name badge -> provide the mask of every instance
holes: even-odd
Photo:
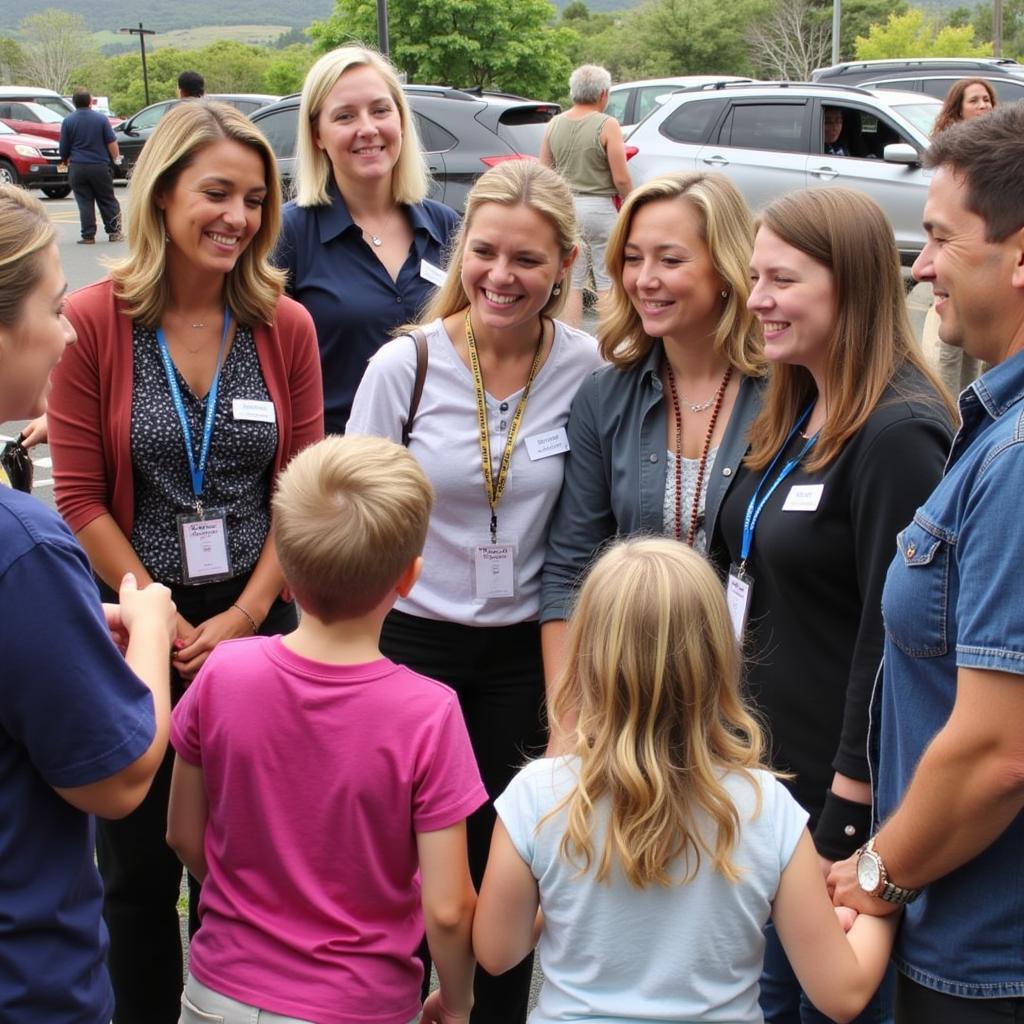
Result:
[[[742,643],[747,619],[752,597],[753,580],[744,570],[734,564],[730,568],[726,586],[727,607],[737,641]]]
[[[234,420],[240,420],[272,423],[276,422],[275,408],[272,401],[266,401],[250,399],[236,399],[232,401],[233,416]]]
[[[444,284],[446,279],[446,273],[442,269],[425,259],[421,259],[420,274],[422,278],[435,285],[440,286]]]
[[[473,559],[475,574],[475,593],[477,601],[493,598],[509,598],[514,596],[514,544],[479,544],[473,548]]]
[[[227,541],[226,511],[221,510],[208,510],[202,515],[179,515],[177,519],[182,557],[183,580],[187,584],[203,583],[230,577],[231,573]]]
[[[823,484],[815,484],[813,485],[796,485],[792,486],[782,507],[782,511],[813,511],[817,509],[823,492]]]
[[[525,442],[530,460],[534,461],[569,451],[569,446],[566,429],[561,427],[550,431],[525,438]]]

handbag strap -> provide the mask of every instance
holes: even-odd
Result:
[[[426,337],[422,329],[416,328],[409,335],[414,342],[416,349],[416,372],[414,385],[406,418],[402,431],[402,445],[408,447],[412,427],[422,394],[428,363],[428,346]]]

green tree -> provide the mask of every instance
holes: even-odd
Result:
[[[991,54],[991,44],[975,42],[973,25],[958,27],[948,25],[942,26],[933,21],[927,20],[923,11],[913,8],[903,15],[890,15],[885,25],[872,25],[867,35],[856,38],[855,47],[857,59],[863,60],[899,57],[986,56]]]
[[[21,50],[22,55],[21,70],[28,83],[56,90],[62,94],[68,91],[73,70],[98,55],[99,51],[89,34],[85,21],[81,16],[50,7],[41,13],[27,16],[20,22]]]
[[[268,48],[244,44],[229,40],[223,40],[193,51],[188,51],[187,66],[204,75],[207,93],[257,93],[263,91],[265,76],[273,60],[273,54]]]
[[[274,57],[264,76],[264,91],[279,95],[286,95],[300,90],[307,72],[313,61],[314,56],[310,44],[296,44],[278,52]]]
[[[14,39],[4,36],[0,36],[0,80],[7,82],[17,81],[21,77],[24,58],[21,48]]]
[[[1024,58],[1024,0],[1003,0],[1003,42],[1002,55],[1019,59]],[[991,4],[981,4],[976,9],[972,20],[979,40],[993,41],[993,12]]]
[[[502,89],[541,98],[559,94],[572,67],[568,54],[576,38],[572,29],[551,23],[555,10],[546,0],[389,0],[390,49],[395,65],[407,74],[409,81]],[[376,39],[376,5],[374,0],[335,0],[335,11],[327,20],[315,22],[308,29],[318,52],[359,41],[373,45]]]
[[[908,12],[909,6],[906,0],[842,0],[841,13],[840,60],[845,61],[855,59],[855,42],[858,36],[867,36],[872,25],[884,24],[891,15],[903,15]],[[831,3],[824,3],[823,10],[831,20]]]

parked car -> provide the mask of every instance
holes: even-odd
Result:
[[[73,104],[55,91],[35,86],[0,86],[0,101],[25,102],[34,102],[46,107],[63,116],[74,110]]]
[[[55,141],[41,137],[17,133],[5,124],[0,122],[0,183],[20,185],[30,188],[41,188],[45,195],[54,198],[62,198],[70,193],[70,188],[67,184],[67,167],[60,163],[58,149]]]
[[[751,82],[751,78],[722,75],[692,75],[643,80],[613,85],[609,92],[609,100],[605,112],[616,118],[625,132],[631,129],[668,98],[671,93],[683,88],[701,86],[719,81],[736,82]]]
[[[62,114],[32,101],[11,101],[0,99],[0,120],[19,133],[36,135],[59,140],[61,125],[67,113]]]
[[[121,169],[123,176],[129,174],[145,143],[164,114],[174,106],[183,101],[179,99],[170,99],[155,103],[143,108],[113,130],[123,159]],[[232,105],[247,115],[278,100],[279,96],[264,94],[207,94],[207,98]]]
[[[461,211],[467,194],[477,178],[491,166],[504,160],[538,156],[546,124],[560,111],[560,106],[501,93],[463,90],[439,86],[408,85],[404,87],[426,155],[432,181],[431,197]],[[251,118],[265,134],[278,159],[283,184],[289,191],[294,163],[300,94],[294,94],[254,113]]]
[[[731,178],[743,193],[751,209],[755,211],[788,190],[815,185],[853,187],[868,193],[884,209],[892,223],[903,263],[909,265],[924,246],[922,212],[932,172],[921,168],[921,156],[929,144],[929,134],[941,103],[920,93],[878,91],[816,83],[761,82],[694,89],[676,93],[629,135],[628,145],[637,149],[629,164],[634,181],[640,183],[672,170],[717,170]],[[840,108],[845,119],[842,137],[852,156],[825,155],[821,119],[825,106]]]
[[[811,80],[839,85],[864,85],[901,80],[900,88],[915,91],[917,86],[910,84],[935,75],[943,75],[951,83],[959,78],[970,77],[1024,79],[1024,65],[1009,58],[963,58],[942,57],[938,58],[909,58],[846,62],[816,69],[811,74]],[[946,93],[928,92],[943,99]],[[886,88],[898,88],[894,84]]]
[[[915,78],[893,78],[865,81],[859,84],[863,88],[920,92],[943,101],[951,86],[965,76],[956,74],[932,74]],[[1024,77],[1012,77],[1007,75],[995,76],[984,74],[966,76],[983,80],[991,85],[1000,103],[1015,102],[1024,98]]]

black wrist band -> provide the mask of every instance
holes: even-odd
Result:
[[[865,843],[870,835],[871,805],[859,803],[838,796],[829,790],[820,816],[814,831],[814,843],[819,854],[831,860],[842,860],[849,856]]]

